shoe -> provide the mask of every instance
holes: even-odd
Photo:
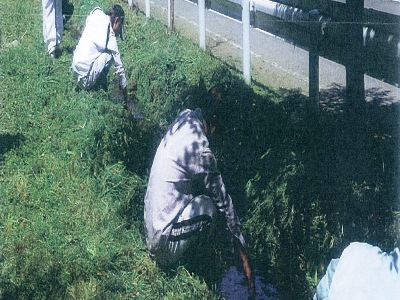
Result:
[[[50,52],[50,56],[53,58],[57,58],[56,59],[60,57],[62,52],[62,51],[58,45],[52,50],[54,51]]]

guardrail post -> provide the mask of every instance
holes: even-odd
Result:
[[[199,45],[204,51],[206,48],[205,37],[206,33],[205,26],[205,0],[198,0],[199,16]]]
[[[174,29],[174,0],[168,0],[168,25],[171,31],[175,30]]]
[[[145,13],[147,18],[150,18],[150,0],[145,0]]]
[[[319,14],[318,10],[313,10],[309,12],[309,37],[310,41],[309,52],[309,99],[314,105],[317,111],[319,108],[319,48],[319,42],[321,33],[321,29],[319,21]]]
[[[346,92],[347,102],[350,108],[356,111],[363,109],[365,98],[364,67],[363,52],[363,22],[364,0],[346,0],[347,12],[347,49],[345,49],[346,53]]]
[[[242,0],[242,12],[243,34],[243,73],[244,79],[247,84],[251,84],[251,69],[250,36],[250,5],[249,0]]]

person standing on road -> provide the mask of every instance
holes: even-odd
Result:
[[[62,6],[62,0],[42,0],[43,20],[43,33],[44,41],[46,45],[48,54],[54,58],[58,58],[61,53],[60,44],[61,44],[64,27],[63,23]]]
[[[250,295],[254,295],[254,277],[247,256],[245,248],[245,241],[241,231],[241,225],[233,205],[231,197],[227,192],[217,165],[215,157],[209,146],[207,135],[213,134],[215,127],[218,92],[212,89],[207,98],[207,105],[201,109],[191,110],[187,109],[181,112],[169,128],[158,147],[152,166],[144,202],[144,218],[146,230],[146,241],[151,256],[161,267],[169,267],[180,263],[180,261],[193,259],[195,252],[204,253],[214,243],[215,233],[221,234],[224,228],[218,227],[219,219],[226,224],[233,237],[235,248],[240,255],[247,278]]]
[[[78,86],[83,89],[88,90],[101,86],[107,89],[107,75],[111,65],[113,62],[116,73],[119,78],[119,85],[123,92],[124,98],[124,104],[126,108],[128,100],[126,78],[119,51],[116,36],[120,36],[123,41],[123,27],[125,15],[124,11],[120,5],[116,4],[111,9],[105,13],[98,7],[94,8],[90,13],[86,20],[84,31],[74,52],[73,56],[72,69]]]

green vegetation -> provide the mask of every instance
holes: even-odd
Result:
[[[350,241],[365,241],[391,251],[399,237],[399,229],[396,224],[397,194],[397,109],[393,105],[379,106],[389,96],[379,91],[369,91],[372,100],[363,115],[356,117],[343,113],[342,89],[336,86],[323,94],[321,112],[317,115],[303,95],[296,91],[275,90],[259,85],[248,88],[236,73],[219,61],[199,49],[190,41],[170,32],[158,22],[127,11],[126,41],[120,44],[131,97],[135,99],[143,119],[127,118],[123,112],[115,76],[109,73],[110,91],[76,92],[70,69],[73,50],[79,38],[87,14],[96,4],[107,10],[112,1],[74,0],[74,15],[65,27],[62,58],[53,61],[46,53],[42,40],[40,1],[28,5],[22,1],[3,0],[0,4],[0,11],[5,12],[0,19],[0,90],[0,271],[0,299],[212,299],[217,297],[202,277],[181,267],[166,275],[149,259],[144,242],[143,221],[143,198],[154,151],[167,126],[180,110],[198,103],[209,88],[216,84],[222,87],[225,111],[219,118],[220,125],[213,143],[223,176],[243,223],[255,268],[277,286],[283,299],[309,299],[330,258],[336,257]],[[18,47],[5,47],[14,40],[18,40]]]

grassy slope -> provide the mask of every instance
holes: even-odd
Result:
[[[2,36],[2,45],[17,38],[19,47],[1,50],[1,121],[0,134],[1,150],[0,191],[1,204],[0,215],[1,234],[0,255],[0,299],[24,299],[41,298],[56,299],[123,298],[159,299],[163,297],[177,299],[212,297],[205,285],[193,278],[183,268],[170,278],[163,275],[148,258],[140,225],[136,220],[142,216],[140,208],[146,181],[128,170],[113,156],[112,152],[120,140],[130,140],[125,130],[130,130],[136,125],[125,121],[121,107],[112,103],[104,92],[90,93],[76,93],[70,69],[72,54],[65,52],[59,60],[52,60],[46,55],[41,34],[41,8],[39,2],[33,1],[28,5],[11,1],[1,1],[0,10],[10,12],[1,20]],[[67,26],[63,45],[65,50],[77,43],[76,30],[80,29],[84,20],[80,15],[86,15],[97,1],[74,1],[76,15]],[[129,73],[134,72],[134,61],[141,58],[127,56],[123,58]],[[128,22],[128,32],[133,30],[133,26],[146,26],[142,17]],[[102,1],[102,7],[107,8],[112,2]],[[128,39],[126,47],[136,43]]]
[[[396,205],[397,143],[397,110],[393,107],[377,107],[372,103],[358,119],[350,119],[341,112],[342,89],[333,89],[320,97],[324,102],[319,116],[313,113],[304,97],[295,91],[275,91],[262,86],[248,87],[227,67],[200,50],[189,41],[169,32],[166,28],[153,20],[148,23],[142,15],[127,14],[127,40],[119,45],[128,77],[129,95],[137,100],[143,120],[127,120],[120,105],[115,104],[120,98],[115,76],[110,74],[110,92],[76,92],[70,69],[72,53],[84,24],[84,18],[95,4],[107,10],[111,1],[74,0],[75,14],[66,27],[63,44],[64,52],[60,59],[52,60],[46,55],[42,39],[40,2],[31,1],[29,6],[20,1],[2,0],[0,10],[9,12],[0,18],[1,39],[0,62],[0,211],[0,299],[28,299],[37,298],[60,299],[122,299],[129,298],[150,299],[201,299],[215,297],[202,281],[181,268],[169,275],[162,273],[147,256],[142,225],[143,196],[146,186],[149,166],[158,142],[167,125],[181,109],[195,104],[214,83],[223,86],[224,102],[219,129],[213,142],[224,179],[242,219],[255,266],[281,288],[282,298],[309,299],[313,288],[330,258],[337,255],[351,241],[366,241],[391,250],[398,235],[393,216]],[[378,102],[386,99],[387,95],[378,91],[370,94]],[[6,48],[2,46],[16,39],[20,42],[18,47]]]

